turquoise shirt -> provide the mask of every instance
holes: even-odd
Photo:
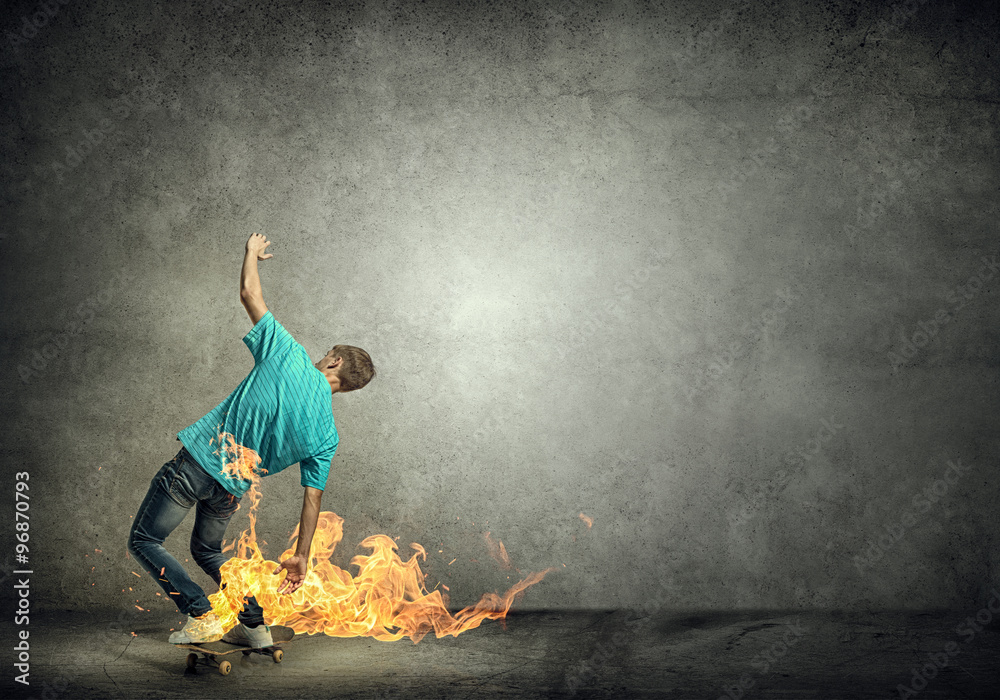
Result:
[[[262,458],[257,471],[263,475],[273,475],[298,462],[300,466],[301,486],[324,490],[339,440],[332,412],[332,390],[322,371],[316,368],[305,350],[273,316],[270,309],[242,339],[256,360],[253,369],[227,398],[201,419],[177,433],[177,437],[201,466],[235,496],[240,497],[249,489],[250,481],[224,475],[223,468],[228,454],[221,448],[229,442],[220,438],[220,433],[231,434],[237,443],[256,452]]]

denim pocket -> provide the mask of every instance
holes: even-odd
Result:
[[[204,502],[204,505],[218,518],[227,520],[233,516],[238,509],[239,505],[241,499],[231,494],[220,485],[218,485],[217,491],[210,500]]]
[[[194,491],[193,486],[183,468],[185,464],[184,460],[180,459],[170,469],[165,476],[166,482],[166,490],[171,499],[181,506],[186,508],[190,508],[196,503],[198,499],[197,495]]]
[[[169,493],[171,484],[181,461],[181,455],[179,451],[172,459],[162,465],[162,466],[154,476],[152,480],[152,484],[161,488]]]

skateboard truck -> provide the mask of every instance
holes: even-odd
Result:
[[[227,675],[231,672],[232,666],[230,660],[217,658],[232,652],[215,652],[208,650],[199,650],[199,653],[189,652],[186,661],[186,665],[189,670],[196,671],[199,664],[211,667],[217,668],[221,675]],[[254,653],[271,657],[274,663],[281,663],[283,656],[283,649],[272,647],[240,649],[244,657]]]
[[[222,658],[229,654],[239,651],[245,657],[251,654],[257,654],[270,657],[274,663],[280,663],[283,659],[283,651],[278,645],[291,641],[295,635],[293,630],[287,627],[271,626],[273,644],[269,646],[257,648],[233,644],[223,641],[186,644],[176,644],[177,647],[190,650],[186,660],[187,669],[191,672],[196,672],[198,666],[202,665],[217,669],[221,675],[228,675],[232,669],[232,664],[228,659]]]

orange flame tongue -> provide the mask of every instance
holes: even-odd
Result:
[[[250,499],[249,522],[249,529],[241,534],[237,544],[237,556],[243,559],[250,559],[253,555],[262,556],[257,545],[256,530],[256,510],[262,495],[260,489],[260,478],[267,473],[267,469],[261,469],[258,475],[258,466],[262,460],[256,452],[237,443],[233,435],[226,433],[219,433],[220,449],[225,450],[226,456],[223,472],[227,477],[251,481],[251,484],[246,494]]]
[[[484,594],[476,605],[464,608],[453,615],[448,609],[448,597],[435,590],[429,593],[424,586],[425,576],[419,566],[418,557],[426,559],[426,550],[417,543],[410,544],[415,553],[405,563],[397,553],[397,544],[386,535],[375,535],[362,540],[361,546],[373,550],[369,554],[355,556],[350,563],[360,570],[355,577],[329,562],[343,535],[343,519],[332,512],[320,512],[309,555],[309,570],[302,586],[292,594],[281,595],[276,592],[282,578],[272,573],[279,564],[265,559],[256,543],[255,512],[261,496],[257,468],[261,458],[254,452],[237,444],[230,434],[220,434],[220,440],[227,439],[226,452],[234,458],[227,466],[225,473],[250,480],[250,527],[242,532],[237,547],[238,555],[221,566],[222,589],[208,597],[226,630],[235,625],[246,596],[253,595],[264,610],[266,623],[290,627],[298,633],[323,634],[339,637],[370,636],[382,641],[396,641],[408,635],[416,644],[431,630],[438,638],[448,635],[454,636],[479,626],[485,619],[504,619],[518,594],[543,579],[554,567],[530,575],[510,588],[503,596],[493,593]],[[294,554],[298,531],[297,526],[289,547],[281,556],[282,561]]]

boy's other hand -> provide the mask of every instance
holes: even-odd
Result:
[[[248,240],[246,244],[246,252],[255,254],[258,260],[265,260],[273,257],[273,254],[263,254],[266,247],[272,243],[263,234],[253,233]]]
[[[280,594],[292,593],[302,585],[307,571],[307,561],[306,557],[299,555],[294,555],[282,561],[278,567],[273,573],[278,575],[283,569],[287,571],[286,579],[279,585],[278,592]]]

